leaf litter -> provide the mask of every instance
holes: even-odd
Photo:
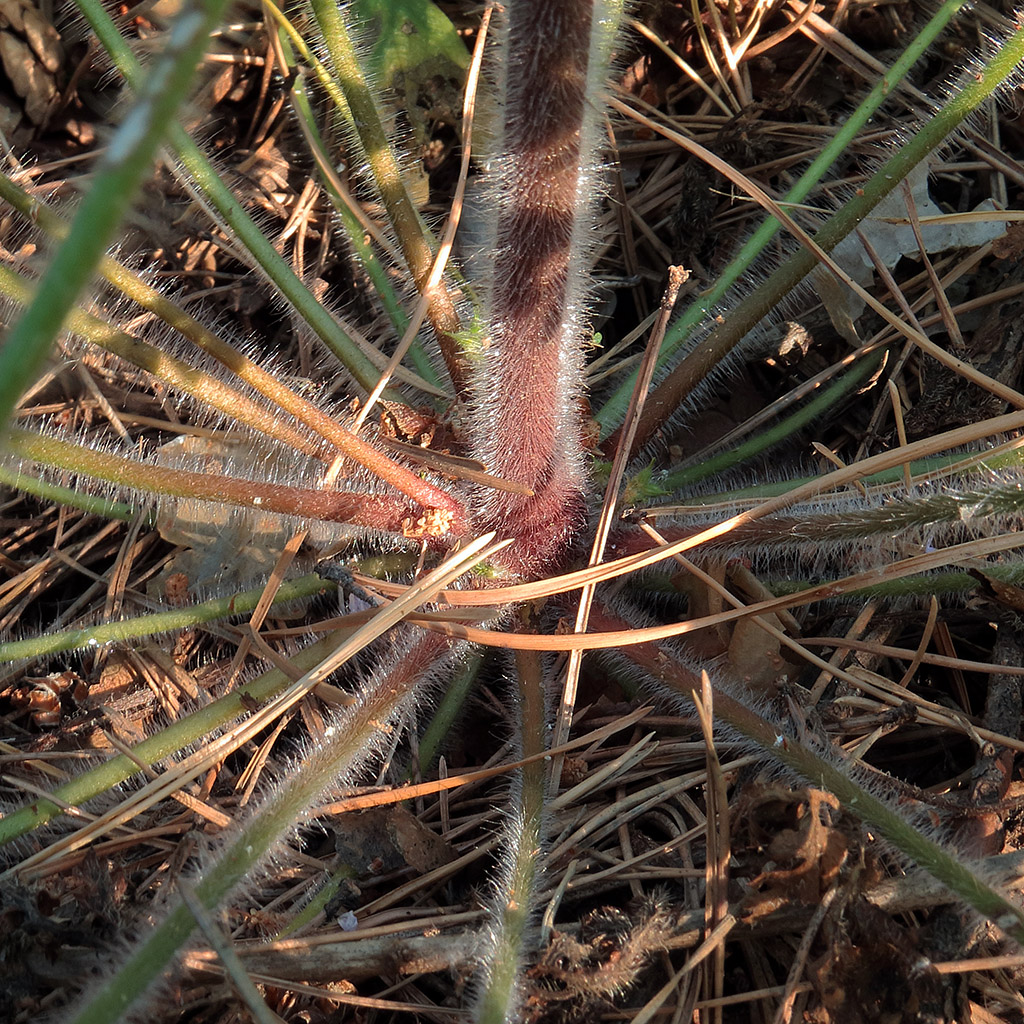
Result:
[[[718,738],[730,803],[728,906],[738,922],[724,944],[722,995],[680,983],[670,996],[673,1011],[767,1020],[784,994],[793,1018],[813,1021],[1020,1020],[1019,960],[957,976],[947,963],[998,949],[976,924],[912,899],[891,913],[873,902],[884,882],[912,879],[820,790],[794,790],[759,776],[747,757]],[[637,1015],[703,940],[709,827],[704,746],[692,717],[661,714],[578,749],[553,812],[548,941],[529,970],[528,1011],[537,1021]],[[327,1015],[345,1007],[452,1019],[451,996],[469,982],[474,953],[472,932],[504,784],[482,779],[372,815],[361,840],[345,821],[346,848],[310,834],[230,917],[246,964],[260,955],[257,942],[295,914],[323,877],[355,859],[361,863],[351,936],[320,923],[322,946],[365,938],[367,959],[359,969],[341,954],[331,969],[311,958],[264,981],[280,1016]],[[70,987],[135,909],[173,881],[189,851],[216,827],[195,810],[205,804],[230,817],[242,789],[301,723],[316,729],[317,700],[307,697],[283,730],[224,759],[174,801],[148,808],[87,852],[69,852],[13,887],[4,905],[11,1020],[30,1019],[53,988]],[[916,679],[903,681],[908,658],[879,651],[918,648],[925,615],[911,606],[884,613],[871,603],[820,607],[802,620],[802,632],[834,638],[833,667],[870,683],[902,681],[899,700],[941,712],[926,722],[912,714],[872,740],[871,762],[908,781],[918,799],[946,812],[976,771],[995,772],[998,801],[1013,801],[1024,793],[1014,762],[976,742],[978,727],[1017,741],[1019,724],[1003,703],[989,715],[965,670],[918,663]],[[15,667],[5,678],[7,784],[29,794],[43,781],[42,764],[61,775],[85,748],[82,726],[100,701],[107,720],[95,732],[114,744],[132,743],[156,705],[172,720],[187,701],[221,689],[243,630],[230,624],[205,637],[183,667],[201,686],[146,671],[147,656],[101,651],[76,661],[74,686]],[[303,228],[287,240],[320,282],[362,299],[345,261],[332,256],[333,229],[323,203],[301,206],[306,172],[274,108],[259,62],[270,53],[258,31],[233,38],[215,95],[221,131],[214,146],[251,154],[234,168],[279,232],[296,215]],[[123,536],[98,534],[93,516],[6,496],[2,626],[83,618],[102,606]],[[172,182],[163,178],[150,221],[133,225],[131,245],[158,261],[158,274],[193,283],[200,301],[239,316],[241,327],[310,375],[316,360],[260,290],[242,276],[225,240],[201,226]],[[670,145],[621,124],[617,152],[629,185],[626,210],[632,226],[626,252],[607,258],[601,272],[625,277],[613,293],[616,306],[651,304],[648,267],[662,266],[682,242],[684,161]],[[826,59],[796,31],[750,62],[751,78],[738,90],[725,68],[708,78],[714,104],[658,48],[630,56],[633,94],[674,105],[690,129],[720,143],[738,131],[720,108],[743,107],[743,87],[771,96],[808,63]],[[25,414],[90,424],[103,420],[108,400],[130,430],[161,439],[189,424],[159,392],[127,400],[121,368],[103,362],[86,369],[95,390],[60,373],[38,390]],[[169,533],[130,560],[125,593],[140,606],[149,580],[167,582],[183,564],[169,561],[174,544],[214,560],[214,570],[185,566],[190,584],[264,547],[261,537],[230,534],[208,522],[221,547]],[[1019,621],[977,600],[945,609],[935,648],[949,657],[996,658],[997,635],[1008,663],[1019,664]],[[784,180],[788,164],[819,138],[815,117],[787,121],[790,112],[768,103],[751,107],[738,133],[754,140],[744,156],[765,180]],[[859,689],[822,671],[809,685],[824,698],[810,724],[850,749],[873,737],[888,706],[869,685]],[[507,760],[502,704],[487,682],[470,700],[472,729],[453,733],[445,752],[445,772],[466,773]],[[810,308],[803,319],[815,342],[784,369],[751,359],[750,395],[774,395],[829,362],[842,347],[828,310]],[[784,699],[800,665],[762,630],[743,625],[712,642],[741,675],[771,662],[771,684]],[[741,235],[750,210],[718,187],[702,197],[712,241],[691,254],[698,288]],[[579,738],[638,705],[625,682],[607,665],[586,672],[572,738]],[[55,163],[80,133],[102,84],[85,79],[70,107],[50,117],[49,134],[37,136],[38,179],[65,182]],[[841,32],[823,86],[861,74],[854,40],[877,32],[891,46],[903,33],[898,7],[868,7]],[[667,4],[651,13],[652,28],[684,61],[704,69],[715,53],[691,19]],[[227,1019],[230,1003],[209,960],[201,983],[177,993],[180,1010],[208,1020]],[[977,171],[952,158],[933,170],[946,205],[976,207]],[[822,433],[827,447],[844,451],[867,434],[873,397],[870,393]],[[986,298],[952,242],[925,246],[967,302]],[[1020,814],[1008,805],[988,823],[985,856],[1010,856],[1017,848]],[[923,401],[918,357],[909,356],[898,386],[906,402]],[[706,412],[736,426],[736,396],[711,393]],[[925,302],[925,275],[896,263],[900,289]],[[805,975],[789,983],[797,949],[813,924]],[[375,782],[398,787],[403,758],[393,757]],[[911,252],[904,225],[882,262]],[[147,695],[148,710],[116,702],[131,693]],[[325,980],[357,976],[358,993]],[[853,654],[841,642],[863,639],[870,648]],[[44,700],[33,696],[38,679],[52,680]],[[314,603],[293,617],[314,619],[323,609]],[[1005,114],[1004,136],[1016,140],[1014,119]],[[927,189],[918,181],[915,194],[922,216]],[[454,18],[468,24],[469,12],[450,4]],[[703,599],[690,595],[684,605],[692,615]],[[18,966],[33,965],[15,986]]]

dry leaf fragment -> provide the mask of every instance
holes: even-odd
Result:
[[[790,790],[781,785],[748,786],[741,819],[752,843],[764,859],[762,872],[747,883],[753,891],[744,904],[744,920],[750,922],[771,913],[779,907],[794,901],[814,905],[835,882],[848,853],[849,843],[842,831],[830,822],[839,809],[839,803],[833,795],[814,789]]]
[[[54,76],[62,64],[63,52],[59,33],[29,0],[1,0],[0,5],[0,63],[15,92],[24,102],[25,115],[36,125],[44,122],[58,93]]]
[[[993,600],[1019,613],[1024,613],[1024,588],[1008,583],[997,578],[976,568],[968,568],[969,574],[979,581],[983,593]]]
[[[335,847],[339,857],[361,875],[385,873],[408,866],[423,874],[436,869],[456,859],[457,853],[449,843],[421,822],[403,805],[391,805],[348,814],[341,819],[335,841]]]
[[[450,511],[438,509],[429,509],[414,520],[410,517],[403,520],[402,527],[403,536],[410,539],[420,539],[428,537],[441,537],[450,531],[453,516]]]

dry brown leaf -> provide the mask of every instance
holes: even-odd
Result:
[[[844,919],[836,929],[829,950],[808,972],[823,1002],[816,1016],[820,1024],[947,1024],[946,1001],[941,977],[929,961],[922,956],[915,937],[862,897],[856,897],[849,905]]]
[[[24,102],[25,115],[36,125],[44,122],[58,93],[55,75],[64,60],[59,32],[28,0],[1,0],[0,9],[0,62],[14,90]]]
[[[425,825],[403,805],[391,805],[348,814],[340,820],[335,841],[336,850],[341,860],[361,875],[381,874],[408,866],[423,874],[441,867],[459,856],[451,845]]]
[[[762,871],[747,883],[752,892],[745,902],[744,919],[750,922],[771,913],[779,907],[794,902],[815,904],[836,881],[849,849],[848,839],[841,830],[830,823],[831,813],[839,810],[839,801],[830,794],[814,789],[792,790],[778,785],[751,786],[743,796],[742,822],[754,851],[751,859],[759,855],[764,858]]]

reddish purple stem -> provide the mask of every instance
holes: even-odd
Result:
[[[512,0],[510,13],[503,169],[497,192],[500,209],[492,297],[492,332],[477,388],[477,430],[488,435],[481,452],[492,473],[527,485],[536,493],[531,497],[505,493],[485,495],[481,527],[516,537],[511,556],[514,570],[529,575],[554,568],[564,557],[567,543],[581,525],[583,507],[579,398],[582,392],[582,361],[573,284],[579,245],[573,234],[580,214],[590,212],[589,154],[581,151],[581,125],[587,117],[586,82],[593,7],[591,0]]]

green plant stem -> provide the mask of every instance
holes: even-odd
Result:
[[[98,160],[92,185],[77,211],[69,235],[53,257],[43,277],[37,297],[10,332],[0,352],[0,424],[5,424],[23,392],[37,377],[69,311],[88,282],[134,198],[179,107],[189,93],[197,65],[228,0],[205,0],[198,6],[186,5],[176,17],[165,41],[161,58],[141,81],[136,100]]]
[[[546,776],[544,760],[534,760],[522,768],[517,793],[519,805],[512,810],[513,819],[506,828],[505,850],[498,895],[500,902],[495,940],[486,957],[486,979],[477,1012],[477,1024],[500,1024],[518,1018],[519,986],[529,924],[532,916],[539,876],[538,856],[542,847]],[[546,724],[543,670],[540,654],[528,651],[516,653],[519,687],[520,732],[523,758],[542,753],[546,742]]]
[[[195,182],[223,220],[227,235],[234,234],[246,248],[255,263],[314,332],[338,358],[359,385],[368,393],[376,386],[381,374],[331,315],[309,291],[245,211],[215,171],[206,157],[181,126],[172,123],[168,135],[171,145]],[[99,0],[76,0],[78,8],[129,85],[137,89],[143,76],[139,64]],[[389,401],[402,401],[396,393],[386,392]]]
[[[350,865],[342,865],[331,871],[328,879],[292,919],[274,935],[274,941],[284,939],[313,921],[320,913],[324,912],[327,906],[339,891],[345,881],[359,877],[357,870]]]
[[[118,755],[84,772],[53,790],[54,801],[40,798],[0,818],[0,847],[65,813],[64,807],[76,807],[122,783],[142,770],[141,765],[153,765],[198,741],[213,730],[223,728],[253,707],[272,699],[288,687],[293,680],[276,667],[204,707],[194,711],[132,747],[132,757]],[[335,631],[291,656],[288,661],[300,672],[309,671],[352,634],[352,629]]]
[[[483,661],[483,653],[478,647],[470,648],[465,660],[461,663],[446,687],[440,702],[419,743],[419,762],[421,770],[434,763],[443,745],[447,742],[455,723],[476,680]]]
[[[51,633],[16,641],[0,642],[0,663],[123,642],[146,636],[185,629],[216,620],[247,614],[255,609],[265,591],[265,587],[258,587],[226,597],[214,599],[186,607],[108,623]],[[332,586],[315,574],[283,583],[274,596],[273,605],[310,597],[323,592]]]
[[[302,76],[297,74],[290,93],[300,127],[320,171],[323,186],[344,228],[354,255],[370,280],[373,289],[398,337],[402,337],[408,327],[409,320],[392,285],[387,270],[376,255],[366,236],[364,225],[353,209],[354,200],[347,190],[343,191],[337,173],[331,165],[326,147],[319,133]],[[419,339],[415,339],[408,349],[408,356],[423,381],[442,392],[442,381]]]
[[[832,410],[840,400],[878,368],[882,353],[866,358],[797,411],[771,428],[765,430],[741,445],[703,460],[699,464],[671,471],[656,481],[668,493],[736,466],[768,450],[793,436],[816,419]]]
[[[783,199],[784,203],[802,203],[831,165],[847,150],[863,127],[964,4],[967,0],[946,0],[901,56],[858,106]],[[781,227],[775,218],[769,217],[759,227],[710,288],[675,321],[667,333],[659,358],[659,369],[666,364],[698,325],[707,321],[732,286],[741,279]],[[622,419],[632,390],[635,373],[631,373],[595,415],[604,435],[610,434]],[[856,214],[845,222],[840,235],[825,250],[830,251],[906,174],[937,143],[933,139],[929,148],[922,151],[899,177],[887,182],[888,188],[868,205],[860,203]],[[753,306],[741,323],[722,334],[732,340],[728,347],[724,341],[716,343],[716,348],[706,361],[714,365],[760,320],[767,308],[750,323]],[[770,289],[772,308],[813,266],[813,256],[808,266],[789,284],[774,275],[762,288]],[[892,173],[884,168],[871,179],[878,185],[886,182],[883,175]],[[650,436],[648,426],[640,442]],[[958,121],[945,128],[947,134]],[[821,244],[824,236],[820,235],[815,238]],[[730,326],[735,314],[730,312]]]
[[[396,159],[392,150],[373,96],[362,72],[342,14],[337,5],[321,0],[313,0],[312,8],[325,42],[346,102],[341,111],[356,132],[376,183],[417,282],[429,272],[432,256],[421,221],[409,196]]]
[[[0,464],[0,484],[14,488],[47,502],[51,502],[71,508],[77,508],[89,513],[107,518],[128,521],[137,514],[137,510],[125,503],[88,495],[76,490],[47,482],[18,469]]]
[[[359,216],[354,199],[342,183],[332,164],[316,123],[302,74],[298,73],[289,92],[300,126],[320,171],[326,191],[341,219],[354,253],[370,279],[375,292],[399,337],[404,335],[409,323],[385,269],[377,258],[367,238],[365,219]],[[290,56],[292,46],[311,69],[348,123],[352,120],[347,101],[339,85],[309,47],[287,17],[269,0],[264,0],[264,7],[278,23],[286,61]],[[409,356],[422,378],[437,388],[441,388],[441,380],[419,341],[414,341],[409,350]]]
[[[366,228],[353,211],[352,207],[336,183],[338,175],[331,166],[327,149],[320,135],[302,76],[296,75],[291,91],[292,102],[302,131],[321,173],[322,183],[345,230],[347,239],[358,262],[369,278],[373,289],[396,333],[400,338],[408,325],[408,319],[388,276],[387,271],[375,254],[367,238]],[[437,387],[441,383],[427,360],[433,378],[429,381]],[[427,359],[419,348],[421,358]]]
[[[336,175],[314,115],[303,75],[294,58],[295,51],[314,73],[327,94],[346,122],[352,124],[352,115],[346,98],[339,84],[305,41],[290,19],[270,0],[264,0],[264,9],[278,23],[278,34],[289,73],[296,77],[291,89],[291,97],[304,134],[322,171],[328,171],[324,177],[338,213],[342,216],[347,236],[364,268],[373,281],[374,288],[390,318],[404,316],[399,300],[365,237],[367,226],[356,213],[350,194],[343,196],[340,190],[333,187]]]
[[[980,587],[979,580],[968,572],[958,571],[947,571],[908,577],[883,582],[851,591],[846,596],[850,597],[889,598],[926,598],[943,595],[963,595],[978,591]],[[1003,582],[1020,586],[1024,581],[1024,562],[1013,561],[1001,563],[988,563],[984,570],[985,574]],[[767,587],[777,596],[796,594],[820,585],[822,580],[811,581],[788,578],[782,581],[764,580]]]
[[[817,477],[807,476],[693,497],[690,509],[698,512],[701,505],[713,505],[735,503],[755,503],[784,495],[789,491],[810,485]],[[913,485],[921,482],[918,478],[926,476],[932,479],[952,476],[956,466],[962,466],[969,457],[968,453],[960,453],[910,461],[909,467]],[[1017,448],[989,455],[979,452],[970,469],[961,471],[981,473],[1021,466],[1024,462],[1024,449]],[[883,488],[892,485],[899,487],[904,484],[906,475],[904,467],[895,467],[863,476],[859,481],[869,489]],[[664,514],[657,505],[645,510],[655,516]]]
[[[398,239],[410,273],[419,291],[425,290],[433,263],[433,255],[423,226],[407,191],[394,153],[390,145],[373,94],[364,77],[342,13],[335,0],[311,0],[311,5],[346,100],[351,124],[361,145],[378,190]],[[461,352],[455,339],[462,326],[443,281],[431,293],[427,316],[436,333],[441,352],[458,393],[462,393],[465,386]]]
[[[848,597],[891,598],[928,598],[932,596],[961,596],[980,590],[979,578],[966,571],[949,570],[914,575],[867,586],[843,594],[844,599]],[[831,581],[818,578],[812,580],[795,578],[791,573],[782,579],[773,578],[770,573],[758,578],[774,596],[796,595],[823,584],[840,583],[840,577]],[[987,563],[984,574],[1004,583],[1020,585],[1024,582],[1024,560],[1005,560],[999,563]],[[672,581],[673,576],[654,576],[635,584],[641,591],[661,595],[679,596],[679,591]]]

